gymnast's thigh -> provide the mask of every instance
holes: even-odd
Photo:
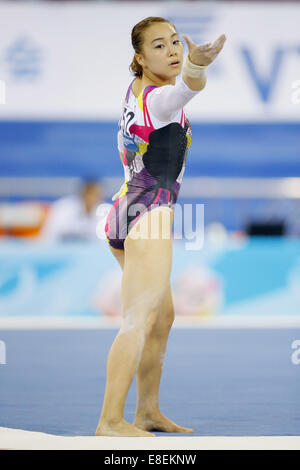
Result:
[[[124,249],[117,249],[113,247],[109,244],[108,245],[113,255],[116,259],[120,266],[123,272],[124,264],[124,257],[125,253]]]
[[[145,228],[144,234],[147,233],[147,226],[151,212],[158,211],[158,219],[161,219],[163,213],[170,212],[171,209],[167,207],[159,207],[143,215],[138,221],[130,230],[124,242],[125,258],[123,276],[123,287],[122,292],[124,305],[133,301],[133,299],[140,299],[144,296],[145,302],[149,300],[153,308],[158,308],[163,300],[169,285],[172,263],[172,236],[171,225],[169,228],[169,238],[164,238],[160,237],[156,238],[146,237],[140,239],[137,235]],[[134,233],[134,236],[129,236]],[[160,236],[162,232],[160,229]]]

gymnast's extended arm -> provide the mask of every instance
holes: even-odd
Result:
[[[205,69],[217,56],[223,47],[227,37],[223,34],[212,43],[207,43],[198,45],[192,41],[188,35],[183,35],[188,45],[189,51],[183,70],[182,78],[178,79],[175,85],[169,84],[153,89],[148,96],[148,106],[152,113],[160,120],[164,122],[168,121],[200,91],[206,86],[206,74]]]

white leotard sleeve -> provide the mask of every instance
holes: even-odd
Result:
[[[155,88],[147,95],[147,103],[150,110],[157,119],[163,122],[168,122],[172,120],[172,117],[176,115],[180,109],[188,103],[200,90],[191,90],[180,76],[174,85],[165,85],[161,87]],[[123,153],[123,135],[120,129],[117,135],[118,150]]]
[[[118,148],[119,152],[123,153],[124,149],[123,139],[123,135],[121,130],[119,130],[117,136],[117,140]]]
[[[147,103],[150,110],[157,119],[164,122],[172,120],[172,117],[177,114],[179,110],[189,102],[200,90],[195,91],[190,89],[181,77],[179,77],[175,85],[170,84],[155,88],[151,91],[147,97]]]

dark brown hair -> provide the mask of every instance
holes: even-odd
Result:
[[[142,20],[133,27],[131,34],[131,40],[134,51],[139,54],[142,52],[143,40],[143,33],[151,24],[158,23],[168,23],[173,26],[176,31],[176,28],[173,23],[162,17],[154,17],[150,16]],[[136,59],[135,55],[129,67],[129,69],[135,77],[142,77],[143,73],[143,69]]]

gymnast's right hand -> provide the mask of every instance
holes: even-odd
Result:
[[[186,34],[182,34],[187,44],[189,51],[188,55],[190,61],[196,65],[201,65],[206,66],[210,64],[217,56],[222,49],[226,40],[225,34],[220,35],[213,43],[207,43],[198,45],[192,41],[192,39]]]

